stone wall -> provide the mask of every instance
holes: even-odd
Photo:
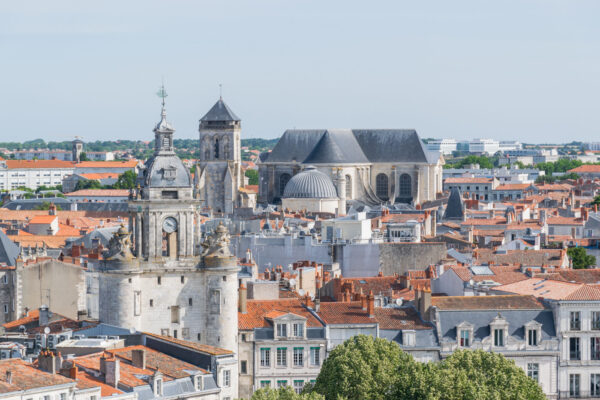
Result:
[[[433,242],[435,243],[385,243],[379,244],[380,251],[379,256],[380,270],[385,275],[392,275],[395,273],[402,275],[409,270],[425,270],[429,265],[436,264],[446,257],[446,245],[442,243]]]

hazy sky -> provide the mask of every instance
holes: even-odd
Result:
[[[422,137],[491,138],[541,142],[600,139],[600,0],[447,1],[329,1],[325,0],[157,1],[27,1],[7,0],[0,3],[0,141],[35,139],[68,140],[79,134],[86,141],[101,139],[153,139],[152,127],[159,120],[160,104],[156,94],[163,76],[166,84],[168,117],[177,130],[177,138],[196,138],[198,120],[219,97],[218,83],[223,83],[223,98],[242,119],[242,137],[277,137],[289,128],[416,128]]]

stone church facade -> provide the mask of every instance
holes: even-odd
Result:
[[[198,197],[203,207],[208,207],[214,212],[229,214],[233,213],[233,208],[240,205],[238,189],[244,185],[241,169],[241,121],[226,104],[221,97],[217,102],[200,121],[199,130],[199,145],[200,155],[196,170],[197,171],[195,184]]]
[[[292,177],[310,166],[327,175],[336,188],[339,203],[348,207],[352,204],[373,205],[387,203],[404,203],[417,204],[434,199],[442,190],[442,170],[443,160],[438,153],[431,153],[426,150],[415,130],[352,129],[329,129],[327,130],[287,130],[277,144],[271,153],[262,155],[259,167],[259,203],[279,203],[284,195],[286,186]]]
[[[166,121],[166,114],[163,107],[161,119],[154,130],[156,146],[154,154],[139,172],[138,189],[131,192],[129,203],[129,227],[122,227],[111,240],[106,253],[98,268],[99,282],[99,315],[101,322],[136,330],[169,336],[236,351],[237,347],[237,259],[229,253],[229,236],[225,227],[219,226],[207,240],[201,243],[199,218],[200,202],[194,196],[194,190],[189,171],[175,153],[173,147],[174,128]],[[232,377],[237,375],[237,365]]]

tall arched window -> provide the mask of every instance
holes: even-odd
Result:
[[[352,199],[352,179],[350,175],[346,175],[345,178],[346,189],[345,191],[346,199]]]
[[[400,176],[399,187],[399,196],[402,197],[411,197],[412,195],[412,186],[411,179],[410,175],[409,175],[405,173]]]
[[[388,192],[388,179],[387,175],[381,173],[376,176],[376,196],[383,200],[388,200],[389,197]]]
[[[279,176],[279,195],[282,196],[283,196],[285,187],[291,178],[290,174],[285,173]]]
[[[220,146],[219,140],[220,139],[216,138],[214,144],[214,159],[219,159],[219,144]]]
[[[223,151],[224,159],[229,160],[230,158],[230,145],[229,140],[226,136],[223,140]]]

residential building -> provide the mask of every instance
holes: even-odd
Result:
[[[127,203],[129,199],[129,189],[83,189],[77,191],[66,193],[65,196],[70,200],[74,202],[95,202],[118,203]]]
[[[555,322],[552,309],[544,304],[533,296],[507,295],[503,296],[482,296],[474,297],[444,296],[431,298],[432,314],[431,318],[435,325],[440,342],[440,358],[446,358],[459,349],[478,349],[502,354],[521,368],[528,376],[537,381],[548,398],[554,399],[558,398],[557,382],[560,359],[559,334],[555,327]]]
[[[52,160],[0,160],[0,190],[12,190],[21,187],[25,187],[34,190],[42,186],[50,187],[60,185],[65,177],[74,173],[74,164],[68,161]]]
[[[249,398],[255,390],[265,387],[277,388],[285,386],[289,386],[299,393],[307,383],[314,383],[319,373],[322,363],[326,356],[325,325],[303,303],[302,299],[258,300],[247,300],[243,298],[245,290],[240,288],[240,308],[238,316],[239,326],[238,332],[239,384],[239,394],[241,398]]]
[[[445,178],[443,185],[444,191],[450,191],[454,188],[457,188],[462,194],[468,194],[470,198],[473,198],[486,201],[491,199],[492,192],[498,184],[498,181],[494,178],[457,177],[455,178]]]

